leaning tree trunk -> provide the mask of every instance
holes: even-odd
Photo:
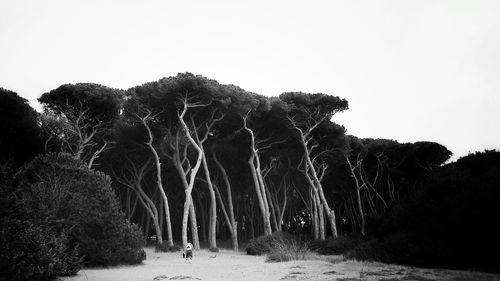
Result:
[[[310,157],[309,148],[308,150],[304,137],[301,138],[301,143],[304,149],[304,157],[306,161],[305,166],[306,164],[306,172],[312,179],[314,185],[314,189],[318,194],[326,214],[328,218],[331,229],[332,235],[335,239],[339,236],[337,231],[335,214],[334,210],[330,208],[326,199],[324,195],[323,188],[321,182],[318,177],[318,175]],[[308,169],[312,172],[307,172]]]
[[[363,209],[361,201],[361,196],[360,191],[362,186],[361,185],[358,179],[357,175],[355,171],[355,167],[352,164],[349,158],[349,155],[346,154],[345,157],[347,161],[351,174],[355,181],[356,186],[355,187],[356,193],[357,205],[360,221],[360,227],[361,231],[360,231],[363,236],[365,235],[365,218]]]
[[[272,230],[270,220],[270,216],[269,207],[266,196],[265,185],[264,187],[260,165],[259,156],[256,150],[255,143],[255,137],[253,131],[247,126],[246,122],[246,118],[243,118],[245,130],[250,134],[251,140],[250,148],[251,150],[250,157],[248,161],[252,175],[256,192],[257,197],[263,220],[264,234],[267,235],[272,235]]]
[[[198,142],[202,152],[202,162],[205,174],[207,186],[209,190],[210,197],[209,228],[209,249],[217,249],[216,238],[216,223],[217,219],[216,206],[216,196],[213,184],[210,176],[210,172],[208,166],[202,143]]]
[[[335,221],[334,211],[329,209],[328,205],[324,196],[322,192],[322,187],[320,184],[319,186],[310,178],[316,176],[314,169],[312,174],[308,170],[307,161],[306,166],[303,172],[307,182],[313,192],[314,201],[317,207],[317,213],[319,228],[319,233],[320,239],[324,240],[326,238],[325,231],[321,229],[324,228],[324,216],[323,209],[327,214],[329,220],[329,224],[330,224],[333,237],[336,238],[338,237]],[[316,175],[317,179],[319,180]]]
[[[167,196],[165,192],[164,188],[162,184],[161,173],[162,172],[160,158],[156,150],[153,145],[153,136],[149,126],[148,127],[147,121],[150,117],[151,113],[149,111],[147,116],[143,118],[138,117],[146,129],[148,134],[149,139],[146,144],[152,153],[154,157],[156,172],[156,184],[159,191],[163,200],[165,213],[165,219],[167,231],[167,242],[168,246],[172,247],[174,245],[171,227],[171,222],[169,205]]]
[[[254,159],[255,155],[251,154],[249,161],[248,161],[252,175],[253,180],[255,189],[256,191],[257,198],[261,212],[263,221],[264,231],[264,235],[271,235],[272,233],[271,225],[270,220],[270,216],[268,211],[266,208],[258,178],[256,169],[254,163]]]
[[[229,210],[228,218],[229,216],[228,223],[232,242],[233,250],[238,251],[239,247],[238,246],[238,229],[234,213],[234,208],[232,196],[231,185],[226,171],[224,167],[217,158],[214,145],[212,145],[211,150],[213,159],[220,171],[224,182],[226,187],[227,200],[228,204],[228,212]],[[222,208],[224,205],[221,195],[220,197],[220,201]]]
[[[190,207],[192,203],[191,196],[197,174],[201,165],[203,156],[202,150],[190,134],[190,130],[184,120],[184,117],[186,113],[188,108],[186,102],[184,104],[184,108],[181,114],[178,115],[178,118],[181,124],[187,138],[189,142],[196,150],[198,154],[195,166],[190,168],[189,171],[184,171],[182,167],[177,166],[178,171],[183,171],[184,175],[180,177],[185,187],[185,199],[183,212],[182,227],[182,239],[183,247],[187,246],[187,227],[189,211]],[[189,182],[186,178],[189,172]],[[177,147],[177,153],[179,153],[179,149]],[[196,216],[194,212],[193,217]],[[177,165],[181,165],[178,162]]]

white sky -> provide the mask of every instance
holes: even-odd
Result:
[[[335,122],[343,124],[350,134],[360,137],[389,138],[402,142],[435,141],[447,146],[458,157],[474,151],[500,147],[500,1],[455,0],[443,1],[352,1],[138,1],[127,0],[115,1],[50,1],[0,0],[0,86],[14,91],[29,100],[36,109],[41,109],[36,100],[40,95],[65,83],[91,82],[124,89],[164,77],[187,71],[268,96],[276,96],[285,91],[321,92],[339,96],[349,101],[350,110],[333,118]]]

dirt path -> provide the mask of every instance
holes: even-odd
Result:
[[[297,261],[278,263],[265,263],[265,257],[248,256],[244,253],[224,250],[218,253],[212,253],[204,250],[195,252],[193,260],[187,260],[182,259],[181,253],[156,253],[151,249],[146,249],[147,258],[142,265],[80,270],[79,275],[60,279],[66,281],[157,281],[166,280],[241,281],[254,281],[301,280],[314,280],[321,281],[326,280],[353,281],[392,281],[403,280],[428,281],[432,280],[447,281],[467,281],[471,280],[486,281],[500,280],[500,275],[461,271],[455,271],[435,269],[423,269],[385,264],[348,261],[337,263],[332,263],[326,260],[304,261]]]

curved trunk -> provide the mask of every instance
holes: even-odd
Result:
[[[257,175],[257,172],[254,165],[254,156],[252,153],[251,156],[248,162],[250,166],[251,171],[255,189],[256,190],[257,198],[261,212],[264,226],[264,235],[268,235],[272,234],[272,231],[270,221],[269,214],[266,209],[262,194],[261,195],[261,190],[259,182]]]
[[[238,251],[239,247],[238,246],[238,233],[237,224],[235,219],[233,202],[232,195],[231,186],[226,170],[218,160],[216,156],[215,149],[214,145],[211,148],[212,156],[222,175],[226,188],[227,197],[229,213],[229,216],[227,215],[224,204],[219,192],[215,185],[214,186],[218,196],[219,196],[220,203],[223,209],[223,214],[224,212],[229,228],[232,242],[233,250]]]
[[[157,238],[157,242],[160,244],[163,244],[163,241],[161,228],[159,222],[159,216],[158,211],[154,203],[141,188],[137,188],[137,190],[139,194],[137,194],[140,201],[143,205],[152,220],[154,225]]]
[[[268,235],[272,234],[272,230],[270,220],[269,206],[267,200],[265,188],[262,177],[262,173],[260,167],[259,155],[258,154],[255,147],[255,137],[253,131],[247,126],[246,122],[246,118],[243,118],[245,130],[250,134],[251,139],[251,143],[250,150],[251,148],[250,158],[248,161],[251,170],[252,176],[254,182],[254,186],[256,190],[257,197],[263,218],[264,234]]]
[[[361,233],[364,237],[365,233],[365,218],[363,209],[361,201],[361,193],[360,195],[361,186],[357,176],[355,172],[355,169],[352,164],[350,160],[348,155],[345,155],[351,174],[355,181],[356,187],[355,186],[356,192],[357,205],[360,218],[360,223]]]
[[[160,192],[164,205],[165,215],[165,219],[167,231],[167,243],[169,246],[173,246],[173,240],[171,226],[170,210],[169,207],[168,199],[162,184],[161,173],[161,165],[160,158],[153,145],[153,136],[149,127],[146,120],[148,120],[150,113],[144,118],[139,118],[146,129],[148,133],[149,140],[146,143],[148,147],[152,153],[154,157],[155,164],[156,170],[156,183],[157,187]]]
[[[338,233],[337,231],[335,214],[334,210],[330,208],[326,199],[323,192],[323,188],[315,168],[310,157],[309,151],[305,139],[301,134],[301,143],[304,150],[304,156],[306,163],[307,169],[311,170],[311,173],[308,173],[312,178],[315,189],[318,192],[321,202],[329,220],[329,223],[331,227],[332,236],[337,239]]]

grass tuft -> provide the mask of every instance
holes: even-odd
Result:
[[[295,260],[313,260],[318,259],[318,255],[308,249],[307,244],[293,240],[286,241],[285,239],[280,241],[276,241],[272,246],[269,253],[268,252],[266,262],[281,262]]]

